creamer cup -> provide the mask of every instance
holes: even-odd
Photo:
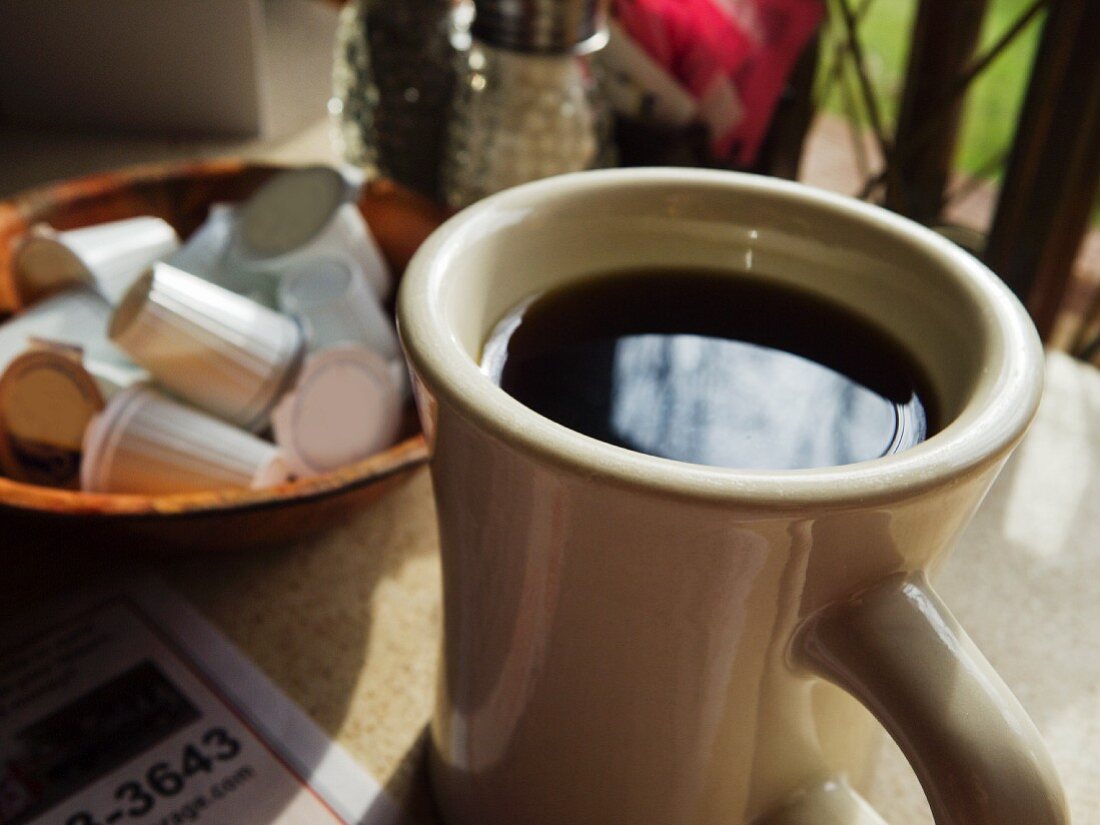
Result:
[[[143,276],[123,299],[112,318],[109,333],[113,341],[153,375],[159,383],[183,399],[234,424],[255,431],[265,426],[271,407],[293,381],[304,343],[298,323],[257,303],[162,262]]]
[[[128,389],[113,397],[101,414],[94,418],[84,434],[81,485],[84,490],[94,492],[138,493],[158,495],[235,487],[265,488],[281,483],[287,479],[286,466],[275,446],[200,411],[179,403],[148,387],[140,386]]]

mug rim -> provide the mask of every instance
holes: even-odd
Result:
[[[913,495],[998,464],[1019,441],[1036,413],[1042,389],[1042,346],[1029,316],[1007,286],[980,261],[931,230],[883,208],[799,183],[734,171],[662,167],[577,172],[541,180],[497,193],[456,214],[433,232],[410,261],[400,288],[397,305],[400,339],[414,375],[420,376],[429,391],[482,431],[540,462],[615,485],[685,498],[778,509],[806,506],[847,506]],[[743,469],[694,464],[640,453],[581,434],[530,410],[495,384],[465,350],[448,325],[440,297],[449,262],[460,251],[472,225],[489,216],[551,201],[557,196],[609,186],[646,184],[715,187],[794,200],[819,210],[861,222],[918,246],[927,258],[982,301],[980,324],[987,338],[982,385],[946,426],[925,441],[898,453],[851,464],[791,470]]]

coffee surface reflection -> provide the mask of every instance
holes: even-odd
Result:
[[[505,391],[536,412],[578,432],[627,449],[691,463],[737,468],[791,469],[850,464],[909,448],[936,431],[935,406],[925,377],[914,358],[886,332],[840,306],[805,292],[763,282],[745,274],[689,268],[650,269],[600,274],[533,298],[502,318],[484,347],[482,367]]]

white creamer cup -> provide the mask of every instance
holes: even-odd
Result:
[[[400,430],[403,397],[392,363],[362,346],[343,345],[309,355],[306,359],[296,386],[279,402],[272,415],[272,425],[275,438],[292,472],[299,477],[316,476],[365,458],[393,443]]]
[[[174,394],[234,424],[254,431],[266,425],[270,408],[293,381],[303,347],[303,334],[295,321],[243,297],[162,262],[137,281],[115,311],[109,330],[110,338]]]
[[[11,361],[25,351],[34,339],[43,340],[82,348],[84,359],[116,366],[124,370],[136,369],[129,358],[108,339],[106,330],[113,310],[103,297],[91,288],[78,285],[42,300],[0,325],[0,370],[4,369]]]
[[[348,200],[351,188],[341,173],[329,167],[309,167],[284,172],[274,177],[240,208],[226,260],[226,268],[237,273],[265,274],[277,283],[285,273],[318,257],[346,256],[362,268],[366,280],[381,299],[388,297],[393,288],[393,278],[378,246],[356,205]]]
[[[55,487],[70,488],[78,486],[82,437],[89,422],[104,407],[105,397],[94,376],[82,366],[80,349],[65,345],[41,343],[32,346],[17,357],[0,373],[0,472],[19,481]]]
[[[267,273],[278,281],[285,272],[317,257],[339,255],[350,257],[362,268],[371,287],[382,300],[392,293],[393,278],[379,248],[356,205],[350,202],[341,205],[316,237],[304,245],[285,253],[267,257],[249,245],[242,225],[227,260],[227,265],[231,268],[248,272]]]
[[[151,264],[172,254],[180,247],[179,237],[171,225],[158,217],[142,216],[59,232],[46,225],[37,225],[17,247],[14,254],[13,267],[17,281],[28,294],[39,294],[70,282],[80,282],[95,286],[110,303],[117,303],[133,283]]]
[[[218,276],[224,265],[224,261],[232,236],[236,210],[232,204],[216,203],[210,206],[206,219],[195,231],[188,236],[181,247],[172,254],[164,259],[165,263],[215,282],[219,282]]]
[[[236,487],[264,488],[283,483],[287,477],[286,467],[275,446],[206,414],[177,402],[148,387],[134,387],[117,394],[91,422],[84,436],[81,475],[81,489],[92,492],[164,494]]]
[[[187,240],[177,252],[164,261],[169,264],[271,308],[276,308],[277,274],[260,270],[253,270],[233,265],[230,252],[237,231],[239,210],[233,205],[221,203],[212,205],[205,221]]]
[[[305,329],[310,350],[316,351],[347,343],[362,344],[388,360],[398,358],[400,351],[393,320],[383,308],[378,297],[369,285],[361,268],[350,259],[325,255],[295,266],[284,273],[278,288],[278,307],[285,313],[297,317]]]

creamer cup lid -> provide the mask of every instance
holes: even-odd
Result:
[[[247,255],[261,259],[276,257],[303,246],[319,234],[348,196],[349,184],[338,170],[325,166],[313,166],[281,172],[272,178],[241,207],[238,224],[239,238]]]
[[[39,224],[15,244],[12,257],[12,269],[17,291],[24,302],[31,303],[57,291],[79,285],[95,287],[94,277],[83,261],[70,249],[61,242],[56,231],[48,225]]]
[[[280,308],[292,314],[304,313],[340,298],[346,294],[351,286],[354,275],[350,262],[331,255],[324,255],[291,268],[282,277],[278,290]]]
[[[275,439],[293,472],[300,477],[315,476],[365,458],[389,446],[396,439],[401,423],[402,395],[387,360],[367,348],[353,345],[341,345],[312,354],[306,359],[296,386],[276,406],[271,418]]]
[[[77,487],[83,437],[88,424],[104,406],[105,402],[96,380],[82,367],[80,349],[56,344],[39,344],[13,360],[0,378],[0,467],[6,475],[21,481],[59,487]]]

